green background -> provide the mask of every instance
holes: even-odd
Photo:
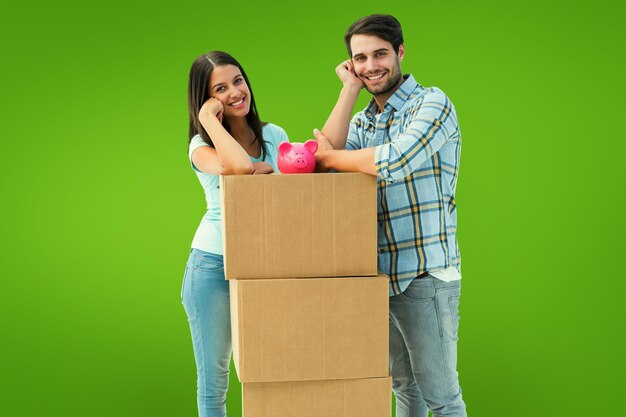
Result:
[[[196,56],[213,49],[227,50],[238,58],[248,72],[262,119],[281,125],[295,142],[309,139],[331,110],[340,87],[333,68],[347,55],[341,38],[349,24],[365,14],[393,13],[404,26],[406,53],[403,68],[424,85],[441,87],[456,104],[464,139],[458,193],[459,232],[463,264],[459,361],[460,377],[470,416],[548,416],[619,415],[624,361],[623,185],[624,173],[624,11],[618,2],[531,1],[527,2],[371,2],[349,1],[280,3],[202,2],[5,2],[0,6],[2,45],[1,252],[0,416],[192,416],[196,414],[194,361],[186,317],[179,297],[190,241],[204,211],[204,197],[186,156],[187,127],[186,86],[189,67]],[[228,403],[231,417],[240,415],[240,389],[232,372]],[[362,93],[356,108],[365,107],[367,96]]]

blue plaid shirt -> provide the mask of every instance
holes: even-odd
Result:
[[[455,191],[458,173],[461,143],[461,136],[454,106],[447,96],[436,87],[426,88],[418,84],[412,75],[405,75],[405,80],[385,104],[383,113],[378,114],[377,103],[373,99],[365,110],[356,114],[351,121],[345,149],[358,149],[375,146],[375,164],[378,177],[378,255],[379,269],[390,276],[390,296],[402,293],[416,276],[424,272],[440,270],[453,266],[460,272],[460,254],[456,237],[457,221],[455,199]]]

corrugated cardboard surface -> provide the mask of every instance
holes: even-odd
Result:
[[[243,417],[391,417],[391,378],[374,378],[368,379],[293,382],[267,383],[244,383],[242,388],[243,392]]]
[[[272,279],[281,278],[377,275],[377,208],[376,179],[372,176],[356,173],[328,173],[320,174],[241,176],[220,176],[224,260],[226,279]]]
[[[230,280],[232,339],[235,366],[240,382],[259,382],[388,377],[388,277],[383,275],[374,277],[264,280]]]

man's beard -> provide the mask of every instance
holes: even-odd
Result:
[[[382,86],[377,88],[376,90],[372,90],[365,84],[367,91],[374,96],[383,95],[389,92],[395,88],[399,83],[401,79],[401,73],[399,70],[399,66],[396,66],[393,71],[389,71],[389,76],[386,83]]]

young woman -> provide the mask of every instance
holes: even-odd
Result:
[[[188,99],[190,120],[189,129],[189,156],[191,164],[205,192],[207,204],[207,210],[196,232],[185,271],[182,292],[182,301],[189,320],[198,375],[198,405],[200,417],[226,417],[226,400],[231,352],[231,339],[228,282],[224,278],[219,183],[219,175],[230,175],[269,174],[277,170],[278,143],[288,139],[283,129],[275,125],[260,121],[249,80],[241,65],[229,54],[216,50],[197,58],[192,65],[189,78]]]

